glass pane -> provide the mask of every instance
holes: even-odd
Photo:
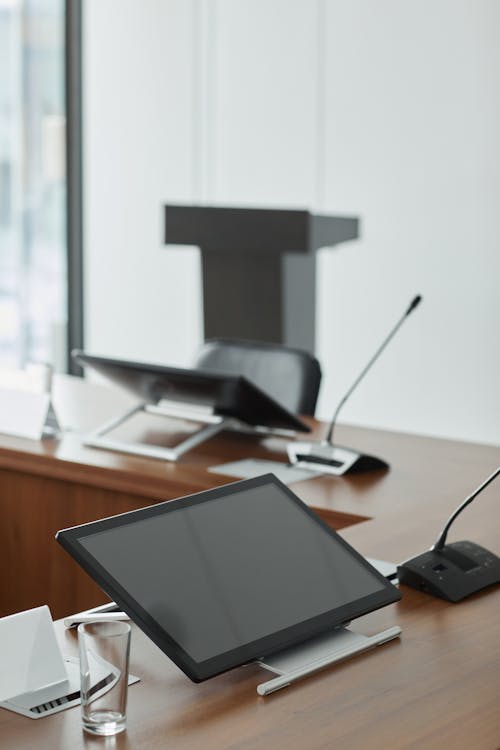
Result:
[[[22,366],[29,361],[50,362],[59,370],[65,370],[66,289],[65,142],[64,56],[64,0],[0,0],[0,365]]]

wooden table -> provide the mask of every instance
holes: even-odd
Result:
[[[498,749],[500,745],[500,586],[457,604],[450,604],[402,587],[402,601],[356,621],[353,628],[368,634],[399,623],[403,638],[311,677],[267,698],[257,697],[256,686],[263,674],[257,666],[244,667],[195,686],[139,631],[134,627],[131,670],[143,679],[129,691],[129,727],[126,733],[108,742],[83,735],[76,708],[35,722],[0,709],[0,749],[59,748],[63,750],[83,747],[156,748],[234,750],[267,747],[303,750],[307,748],[371,749],[430,748]],[[2,526],[0,530],[2,605],[7,612],[49,602],[56,617],[103,600],[101,595],[53,540],[53,533],[59,528],[220,484],[231,479],[206,472],[207,466],[245,456],[282,457],[284,442],[272,438],[259,443],[247,436],[226,434],[214,439],[174,465],[84,448],[77,433],[69,433],[60,442],[34,443],[0,436]],[[382,456],[392,465],[389,473],[345,478],[317,478],[295,484],[293,490],[334,525],[362,554],[397,561],[428,548],[455,505],[499,464],[500,450],[494,447],[339,426],[339,442]],[[121,399],[106,390],[68,379],[59,379],[55,402],[73,427],[88,428],[110,415]],[[456,522],[449,540],[468,538],[500,553],[499,487],[494,483]],[[75,649],[75,636],[58,627],[65,652]]]

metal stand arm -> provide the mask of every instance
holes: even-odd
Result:
[[[88,446],[128,453],[171,461],[176,461],[186,452],[230,426],[234,420],[228,418],[205,413],[198,413],[189,408],[183,413],[176,409],[169,413],[152,405],[142,403],[128,410],[123,414],[109,421],[88,435],[84,440],[84,444]],[[192,435],[172,448],[125,441],[106,437],[107,434],[136,414],[142,411],[194,421],[208,423]]]
[[[261,666],[279,675],[272,679],[262,683],[257,686],[258,695],[264,696],[283,688],[304,677],[356,654],[361,653],[395,638],[401,634],[401,628],[397,625],[371,636],[365,636],[341,627],[328,634],[320,636],[300,645],[281,652],[263,661],[257,661]]]

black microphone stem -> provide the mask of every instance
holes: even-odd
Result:
[[[431,550],[436,551],[443,549],[449,529],[455,519],[474,499],[482,491],[500,474],[500,466],[469,496],[468,496],[460,506],[455,510],[446,523],[436,543],[431,548]]]
[[[333,416],[326,438],[326,442],[333,446],[333,437],[334,429],[339,412],[352,393],[388,344],[397,332],[407,317],[417,306],[422,299],[418,294],[413,300],[407,310],[388,335],[372,357],[339,403]]]

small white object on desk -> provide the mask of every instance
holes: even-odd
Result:
[[[51,686],[56,689],[67,682],[67,675],[63,658],[56,637],[49,608],[45,605],[40,607],[14,614],[0,619],[0,701],[4,701],[20,695]]]
[[[246,479],[260,476],[269,473],[273,473],[279,480],[288,485],[297,482],[310,479],[315,477],[321,475],[322,471],[313,471],[296,467],[280,462],[263,459],[249,458],[209,467],[210,472]]]
[[[85,613],[81,613],[67,617],[63,621],[66,628],[70,628],[77,627],[80,623],[110,621],[128,621],[130,618],[123,612],[119,612],[97,613],[87,612]]]
[[[0,433],[37,440],[45,436],[55,437],[60,431],[60,426],[53,408],[51,396],[52,368],[48,365],[30,365],[23,371],[0,371]]]
[[[394,581],[397,577],[397,565],[394,563],[369,557],[365,557],[366,561],[378,570],[383,576],[389,580]]]
[[[48,606],[44,606],[14,614],[0,619],[0,707],[33,719],[38,719],[74,706],[80,704],[80,674],[78,658],[64,658],[61,652]],[[137,682],[139,678],[129,674],[129,685]],[[103,671],[103,680],[108,677]]]

